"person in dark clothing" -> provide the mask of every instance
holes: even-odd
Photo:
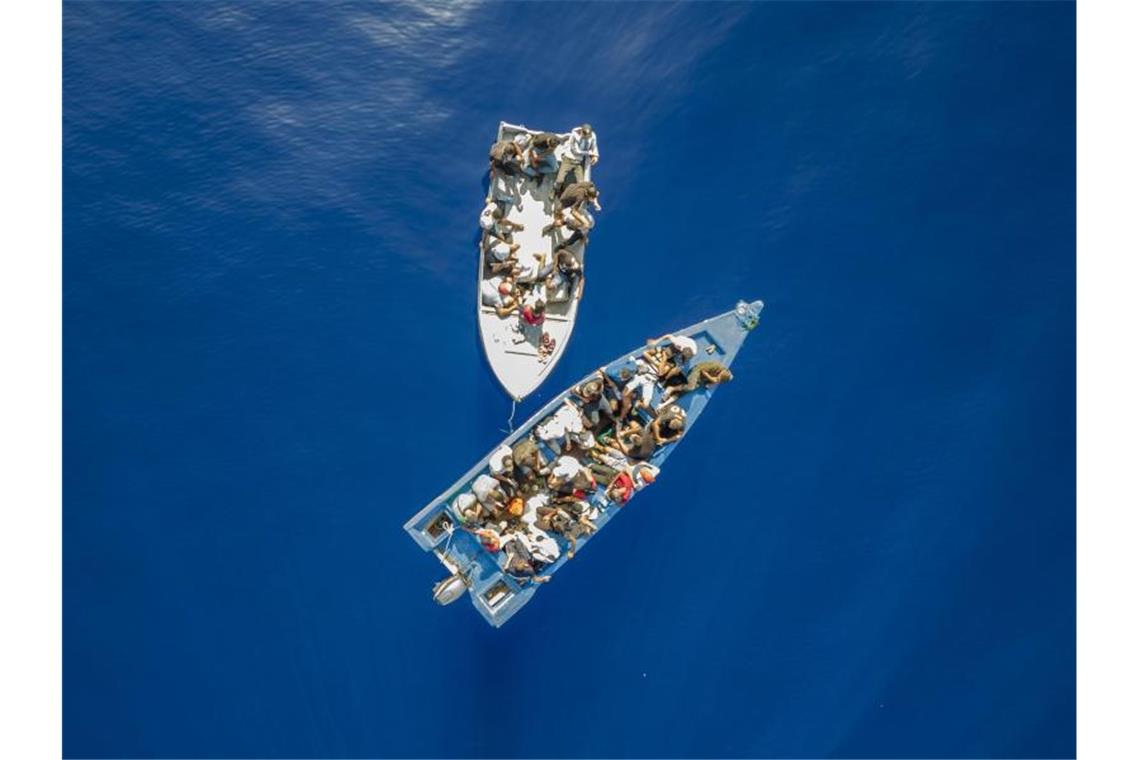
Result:
[[[489,159],[492,171],[500,171],[509,176],[516,176],[522,169],[523,152],[519,144],[511,140],[500,140],[493,144],[489,152]]]
[[[656,446],[660,446],[677,441],[684,433],[686,421],[685,413],[681,408],[675,405],[670,405],[659,412],[650,425],[649,431]]]
[[[684,384],[675,384],[667,388],[662,397],[662,403],[667,404],[682,396],[699,388],[720,384],[732,380],[733,376],[729,369],[719,362],[713,360],[698,363],[689,370]]]

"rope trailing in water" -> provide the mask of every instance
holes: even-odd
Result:
[[[517,406],[517,401],[512,398],[512,404],[511,411],[510,415],[508,419],[508,430],[505,432],[513,433],[513,421],[515,414]]]

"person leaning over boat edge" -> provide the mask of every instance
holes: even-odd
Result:
[[[517,290],[512,273],[504,275],[496,275],[483,279],[480,284],[481,298],[483,305],[493,308],[499,317],[506,317],[519,308],[519,300]]]
[[[695,364],[687,373],[687,382],[683,385],[674,385],[667,387],[662,397],[662,404],[668,404],[680,397],[699,388],[730,382],[733,378],[731,371],[720,362],[715,360],[710,360]]]
[[[489,152],[489,160],[492,172],[498,170],[509,176],[516,176],[522,169],[522,164],[524,157],[524,152],[521,146],[513,140],[499,140],[492,145]]]

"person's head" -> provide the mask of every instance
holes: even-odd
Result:
[[[622,368],[618,375],[618,379],[623,382],[628,381],[633,376],[631,372],[628,368]]]
[[[533,308],[533,312],[537,315],[540,315],[544,313],[546,309],[546,302],[540,298],[535,301]]]
[[[508,513],[512,516],[517,518],[522,516],[524,512],[524,503],[522,498],[516,496],[509,501],[507,508]]]
[[[683,419],[677,416],[674,416],[668,421],[667,426],[669,430],[676,432],[682,431],[684,424]]]
[[[639,431],[635,431],[629,434],[628,440],[630,444],[635,447],[641,445],[642,441],[642,433]]]
[[[535,136],[532,142],[534,147],[542,151],[547,151],[553,148],[561,142],[557,135],[551,133],[545,132]]]
[[[596,396],[601,392],[602,384],[599,379],[593,378],[588,381],[583,385],[582,390],[583,395],[590,397]]]
[[[514,469],[514,462],[513,455],[507,455],[502,458],[501,462],[503,469],[509,472]]]
[[[655,474],[651,468],[645,467],[639,471],[640,476],[646,484],[652,484],[655,480]]]
[[[572,271],[577,271],[580,267],[578,260],[569,250],[562,248],[556,254],[556,259],[559,265],[563,270]]]
[[[512,279],[508,277],[503,279],[498,286],[498,291],[500,295],[505,296],[510,295],[513,289],[513,283]]]
[[[579,128],[579,130],[584,137],[590,137],[593,131],[592,126],[588,123],[583,123]]]
[[[479,529],[474,532],[479,539],[481,544],[489,550],[496,553],[502,546],[500,538],[498,534],[492,530],[488,529]]]
[[[469,519],[475,514],[477,501],[473,494],[469,493],[464,493],[459,495],[454,503],[455,508],[461,518],[465,520]]]
[[[492,218],[496,220],[501,220],[503,217],[503,212],[501,208],[496,205],[493,209],[491,213]]]

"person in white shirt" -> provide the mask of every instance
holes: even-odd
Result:
[[[635,364],[636,368],[635,373],[627,380],[622,388],[621,407],[618,415],[624,420],[634,407],[649,409],[652,401],[654,388],[657,382],[657,372],[647,363],[641,359],[637,359]]]
[[[453,501],[452,506],[461,521],[467,525],[480,525],[485,514],[474,495],[469,492],[462,493]]]
[[[585,450],[591,449],[596,443],[592,432],[586,429],[581,409],[567,400],[554,415],[561,420],[565,433],[564,449],[568,449],[572,445],[576,445]]]
[[[549,534],[533,525],[529,525],[527,530],[516,532],[515,536],[521,539],[533,559],[545,565],[555,562],[562,553],[558,544]]]
[[[498,481],[490,475],[484,473],[479,475],[472,484],[471,489],[478,501],[496,516],[506,508],[506,496],[502,490]]]
[[[560,452],[563,448],[564,439],[566,435],[565,419],[556,412],[538,424],[535,428],[535,433],[540,440],[555,452]]]
[[[555,182],[555,188],[561,187],[568,174],[580,182],[585,179],[584,169],[586,165],[593,165],[598,162],[599,156],[596,137],[591,126],[587,123],[573,129],[566,140],[558,148],[559,167]]]
[[[511,271],[516,267],[515,255],[520,246],[513,241],[513,231],[524,230],[524,225],[509,220],[501,206],[493,200],[489,200],[480,215],[479,222],[482,231],[482,245],[487,256],[487,264],[493,274]]]
[[[480,284],[481,296],[483,305],[494,308],[499,317],[505,317],[514,312],[518,307],[518,300],[515,290],[515,284],[513,279],[510,275],[502,276],[497,275],[482,279]]]
[[[551,473],[547,481],[548,488],[555,493],[570,492],[577,488],[586,491],[596,489],[596,481],[593,475],[578,459],[563,454],[555,462],[551,469]]]
[[[530,526],[534,525],[543,511],[547,509],[550,503],[550,495],[545,491],[539,491],[526,500],[523,514],[520,521],[525,525]]]
[[[479,224],[484,231],[493,233],[500,236],[525,229],[524,225],[509,220],[500,204],[491,199],[486,205],[480,214]]]
[[[492,475],[510,474],[510,470],[513,470],[512,449],[508,446],[502,445],[493,452],[488,461],[489,469]]]
[[[562,138],[557,134],[543,132],[533,136],[526,154],[523,170],[526,174],[537,179],[540,185],[545,177],[556,172],[559,166],[554,152],[562,142]]]

